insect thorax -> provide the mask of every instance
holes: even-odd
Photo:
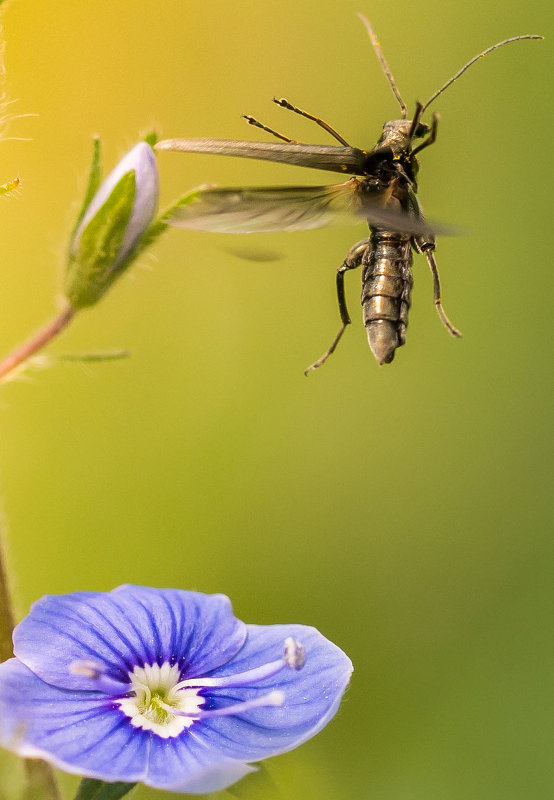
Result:
[[[413,144],[416,139],[420,139],[426,136],[430,130],[429,126],[424,123],[418,123],[415,132],[410,136],[412,125],[412,120],[400,119],[402,120],[390,120],[384,123],[381,135],[373,151],[390,149],[395,159],[409,156],[412,150]]]
[[[419,139],[425,136],[429,130],[429,126],[423,123],[418,123],[415,134],[410,137],[412,120],[390,120],[384,123],[381,135],[375,146],[368,155],[365,166],[368,174],[383,177],[388,174],[397,178],[402,176],[416,188],[415,181],[418,170],[418,164],[416,158],[412,155],[412,151],[414,139]]]

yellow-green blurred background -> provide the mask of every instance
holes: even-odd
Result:
[[[440,240],[437,254],[446,309],[465,337],[451,340],[435,316],[427,264],[416,258],[414,299],[407,342],[392,365],[378,368],[368,349],[359,308],[359,274],[346,278],[354,323],[328,365],[306,379],[302,370],[325,350],[339,326],[334,291],[335,270],[351,244],[365,235],[363,226],[246,238],[172,230],[98,307],[81,315],[50,355],[129,347],[131,360],[90,366],[62,364],[2,387],[0,399],[1,493],[20,615],[42,594],[107,589],[124,582],[226,592],[245,621],[312,623],[346,650],[356,664],[352,686],[338,715],[323,733],[297,751],[269,762],[269,772],[285,800],[439,800],[553,797],[553,679],[552,408],[552,36],[545,41],[513,44],[480,62],[434,105],[441,115],[438,143],[421,156],[420,197],[429,216],[460,225],[465,234]],[[535,2],[323,0],[237,0],[13,0],[5,15],[7,87],[14,113],[37,113],[13,123],[10,133],[32,141],[2,141],[0,182],[21,176],[21,196],[2,202],[1,349],[5,353],[55,313],[64,248],[85,184],[93,133],[102,136],[107,169],[150,128],[162,135],[263,139],[239,117],[247,112],[301,140],[331,144],[322,130],[269,102],[277,94],[329,120],[353,145],[372,147],[384,121],[399,114],[356,11],[371,18],[406,102],[425,99],[470,57],[500,39],[523,33],[552,34],[551,2]],[[163,204],[197,184],[333,183],[336,175],[260,162],[168,153],[159,156]],[[240,259],[227,249],[252,245],[281,252],[282,260],[264,264]],[[163,796],[141,787],[136,800]],[[13,761],[4,759],[7,793]],[[76,780],[63,778],[68,793]]]

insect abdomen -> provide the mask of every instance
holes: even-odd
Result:
[[[393,361],[395,349],[404,344],[413,279],[412,274],[412,257],[410,237],[400,233],[387,233],[377,230],[372,232],[370,244],[364,255],[362,263],[362,301],[364,323],[366,327],[369,345],[379,365]]]

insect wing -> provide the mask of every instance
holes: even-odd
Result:
[[[362,181],[354,178],[344,183],[321,186],[288,186],[240,188],[205,188],[188,195],[185,202],[173,209],[167,219],[168,223],[177,227],[220,233],[253,233],[306,230],[332,225],[350,224],[366,220],[370,224],[385,227],[389,230],[412,234],[429,233],[429,225],[416,217],[388,208],[380,203],[384,198],[377,194],[369,196],[362,190]]]
[[[187,152],[226,155],[264,160],[348,174],[364,175],[364,166],[367,156],[365,152],[353,147],[324,146],[301,144],[243,141],[201,138],[199,139],[171,139],[158,142],[154,149]]]
[[[333,224],[351,224],[361,203],[358,193],[350,181],[343,184],[313,187],[221,188],[202,189],[187,198],[188,204],[176,207],[167,221],[172,225],[190,229],[222,233],[251,233],[306,230]]]

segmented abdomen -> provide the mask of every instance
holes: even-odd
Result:
[[[413,282],[412,271],[412,254],[410,237],[404,234],[383,232],[379,230],[372,230],[369,247],[364,254],[362,262],[362,297],[363,317],[371,350],[379,364],[390,363],[393,359],[396,348],[404,344]]]

